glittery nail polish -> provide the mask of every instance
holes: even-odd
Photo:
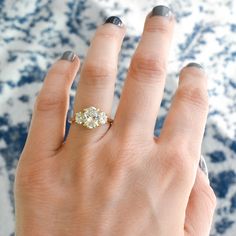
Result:
[[[74,52],[70,51],[65,51],[61,57],[60,59],[63,60],[71,61],[71,62],[75,59],[76,55]]]
[[[107,18],[104,24],[109,23],[111,23],[121,27],[123,24],[120,18],[116,16],[111,16]]]

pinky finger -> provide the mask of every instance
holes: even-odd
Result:
[[[74,53],[70,51],[66,51],[60,59],[52,65],[48,72],[46,76],[41,90],[38,95],[35,103],[34,108],[32,119],[24,151],[30,150],[31,155],[25,155],[28,156],[32,156],[29,158],[36,158],[40,156],[50,156],[54,154],[60,147],[63,141],[64,136],[65,132],[66,114],[68,109],[69,101],[69,94],[70,88],[74,79],[79,68],[80,62],[78,57]]]

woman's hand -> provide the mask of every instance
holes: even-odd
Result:
[[[174,18],[169,9],[158,5],[146,18],[143,34],[140,42],[132,58],[120,101],[112,126],[106,125],[90,130],[80,125],[72,124],[66,141],[63,143],[70,88],[80,65],[79,58],[69,51],[49,69],[42,88],[37,98],[28,137],[18,165],[15,184],[16,222],[16,236],[74,235],[89,236],[95,235],[108,236],[142,236],[184,236],[208,236],[216,203],[216,199],[207,178],[198,166],[201,152],[201,145],[208,111],[207,92],[207,79],[203,70],[196,64],[191,64],[183,69],[180,74],[179,86],[173,99],[172,104],[159,138],[153,136],[155,123],[162,97],[165,84],[167,57],[171,42],[174,24]],[[75,113],[89,106],[98,107],[110,116],[111,112],[119,51],[125,34],[125,27],[117,17],[108,18],[106,24],[100,26],[97,30],[90,47],[82,69],[74,106]]]

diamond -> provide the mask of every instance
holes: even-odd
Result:
[[[85,126],[90,129],[95,128],[99,126],[99,116],[98,112],[99,110],[94,107],[90,107],[85,109],[84,110],[84,115],[85,119],[84,126]]]
[[[100,112],[99,115],[99,123],[103,125],[104,124],[107,122],[107,116],[105,112]]]
[[[82,112],[78,112],[80,113],[76,113],[75,118],[75,122],[79,124],[83,124],[84,122],[84,116]]]
[[[106,124],[108,118],[105,112],[103,112],[96,108],[92,106],[91,107],[83,109],[83,112],[80,112],[76,113],[75,118],[75,122],[79,124],[84,124],[82,125],[88,128],[91,129],[98,127],[100,125]]]

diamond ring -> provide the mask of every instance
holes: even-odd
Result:
[[[92,107],[85,108],[81,111],[76,113],[75,114],[69,121],[71,123],[73,123],[80,124],[89,129],[92,129],[98,127],[107,123],[112,124],[113,120],[107,117],[106,113],[95,107],[91,106]]]

